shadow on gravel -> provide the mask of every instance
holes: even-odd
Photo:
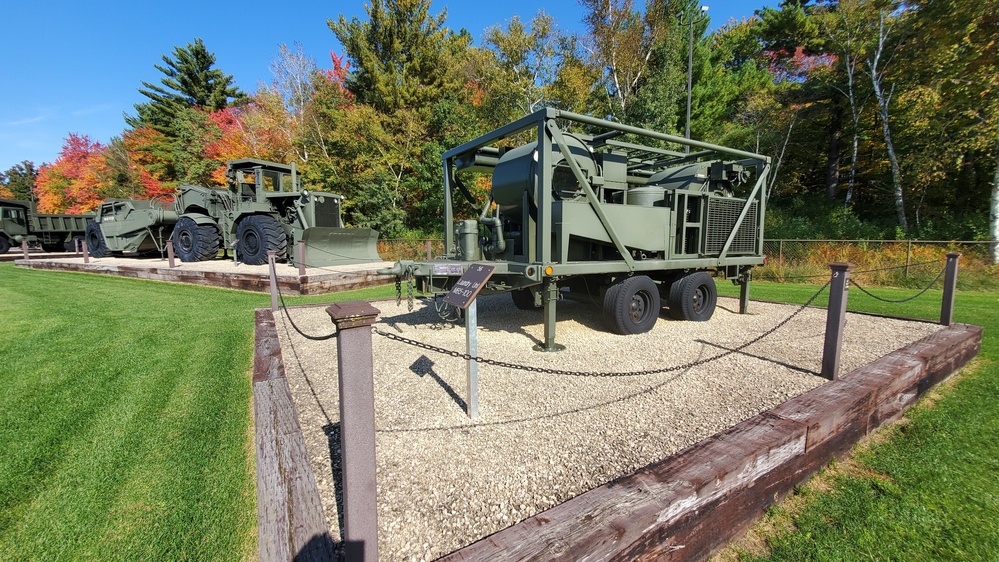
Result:
[[[340,531],[340,535],[334,542],[334,560],[343,560],[344,538],[343,534],[344,526],[343,515],[344,511],[343,500],[343,487],[341,457],[342,446],[341,441],[340,425],[338,422],[324,425],[323,430],[327,438],[331,474],[334,486],[338,523],[337,527]]]
[[[467,410],[467,404],[452,387],[435,372],[433,368],[435,364],[430,358],[425,355],[421,355],[410,367],[411,371],[421,378],[428,374],[451,398],[458,406],[463,413]]]
[[[703,345],[730,352],[777,365],[805,374],[819,376],[819,372],[803,367],[759,355],[754,354],[739,350],[733,347],[728,347],[699,339],[695,339],[694,341]]]

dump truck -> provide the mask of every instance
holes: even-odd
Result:
[[[184,183],[177,188],[171,210],[141,207],[138,201],[106,201],[87,233],[88,250],[98,256],[120,252],[137,252],[145,244],[146,249],[159,248],[159,241],[169,240],[176,255],[185,263],[215,259],[220,252],[232,251],[238,261],[253,265],[266,264],[268,251],[274,251],[278,260],[286,260],[295,265],[320,266],[375,262],[381,260],[377,253],[378,232],[370,229],[345,228],[341,214],[343,197],[337,194],[310,191],[301,188],[296,166],[255,159],[241,159],[227,162],[227,190]],[[305,256],[299,255],[299,241],[304,242]]]
[[[671,318],[704,322],[712,317],[717,301],[716,276],[741,284],[741,311],[745,311],[752,267],[764,263],[763,234],[766,183],[771,161],[769,157],[547,107],[443,153],[445,255],[430,261],[400,261],[379,273],[395,275],[399,293],[402,281],[434,299],[447,293],[473,263],[493,265],[495,271],[480,294],[509,292],[516,308],[544,310],[544,342],[534,348],[549,352],[563,348],[555,342],[556,302],[567,297],[598,305],[612,331],[634,335],[652,330],[665,305]],[[485,174],[491,184],[488,200],[476,200],[466,186]]]
[[[0,254],[6,253],[12,246],[20,244],[24,239],[30,244],[40,244],[43,250],[51,252],[73,251],[78,241],[82,240],[85,232],[86,221],[92,218],[94,214],[85,214],[75,215],[38,213],[34,201],[0,199]]]

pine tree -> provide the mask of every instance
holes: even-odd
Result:
[[[193,107],[199,108],[210,112],[243,102],[248,97],[233,84],[233,76],[213,67],[216,61],[214,54],[208,51],[200,37],[184,47],[174,47],[173,58],[163,55],[164,65],[153,66],[165,75],[158,85],[143,81],[139,92],[151,101],[135,105],[137,116],[126,116],[126,121],[131,127],[148,126],[172,138],[176,138],[175,119],[182,110]]]
[[[452,62],[470,46],[472,36],[466,31],[454,32],[445,26],[446,10],[436,15],[430,15],[430,0],[374,0],[366,7],[369,19],[363,22],[356,17],[349,21],[341,15],[337,21],[328,20],[327,24],[343,45],[352,64],[353,74],[346,84],[360,102],[370,105],[381,113],[391,114],[400,109],[417,109],[428,106],[459,86]]]

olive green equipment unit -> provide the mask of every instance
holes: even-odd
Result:
[[[83,239],[87,220],[94,217],[93,213],[75,215],[38,213],[34,201],[0,199],[0,254],[4,254],[13,246],[25,240],[30,244],[38,244],[47,252],[73,251],[77,242]]]
[[[274,251],[277,260],[310,266],[341,265],[381,261],[377,253],[378,232],[368,229],[345,228],[341,217],[342,195],[301,189],[296,166],[253,159],[243,159],[227,162],[227,189],[184,184],[178,187],[171,209],[159,204],[129,200],[109,200],[102,205],[101,212],[87,233],[88,249],[97,256],[113,253],[140,253],[162,249],[165,241],[171,242],[175,255],[186,263],[214,259],[222,252],[232,251],[238,261],[253,265],[266,264],[268,251]],[[299,241],[304,242],[305,256],[299,255]]]
[[[163,254],[174,226],[179,217],[171,200],[162,197],[151,200],[108,199],[99,206],[96,212],[96,217],[87,223],[86,238],[89,253],[95,257],[104,257],[113,254],[136,255]]]
[[[446,293],[472,263],[486,263],[496,268],[482,293],[511,292],[513,304],[521,309],[544,309],[544,343],[535,347],[546,352],[562,348],[555,343],[556,303],[565,297],[600,305],[611,329],[624,335],[651,331],[665,305],[673,319],[703,321],[711,318],[718,300],[714,277],[724,277],[742,286],[741,310],[746,310],[751,267],[762,264],[764,197],[770,157],[553,109],[545,108],[444,153],[445,256],[429,261],[401,261],[379,273],[396,275],[398,281],[435,297]],[[488,201],[476,200],[466,186],[477,180],[477,174],[486,175],[492,183]]]

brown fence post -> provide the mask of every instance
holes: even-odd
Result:
[[[950,252],[946,254],[947,258],[941,310],[940,324],[947,326],[952,324],[959,260],[962,254],[959,252]]]
[[[337,349],[339,380],[340,424],[344,535],[344,553],[347,561],[377,562],[377,520],[375,434],[373,368],[371,327],[380,312],[368,302],[354,301],[345,303],[335,303],[326,309],[337,329]]]
[[[278,311],[278,290],[275,261],[276,259],[276,252],[273,250],[268,250],[267,253],[268,259],[269,277],[271,301],[272,311]]]
[[[21,247],[23,255],[23,259],[27,260],[31,259],[29,257],[28,244],[26,239],[22,239],[21,243]]]
[[[175,268],[176,266],[175,260],[175,256],[172,242],[169,239],[166,243],[166,247],[168,259],[168,264],[169,268]]]
[[[83,255],[85,265],[90,263],[89,247],[85,242],[83,245]]]
[[[837,379],[839,369],[848,292],[850,271],[854,268],[856,264],[836,262],[830,264],[832,275],[830,289],[821,372],[821,376],[829,380]]]

